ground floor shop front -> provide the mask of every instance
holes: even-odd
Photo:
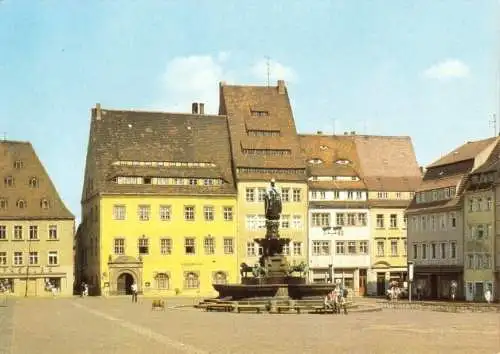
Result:
[[[372,296],[384,296],[386,295],[391,283],[396,282],[402,287],[404,286],[407,281],[407,271],[406,267],[386,267],[384,268],[373,268],[368,270],[367,277],[367,295]]]
[[[412,294],[416,297],[414,299],[438,300],[451,300],[453,292],[455,292],[455,300],[464,300],[464,293],[463,268],[459,266],[416,266],[415,271]]]
[[[72,276],[67,278],[66,274],[58,274],[50,273],[48,274],[38,274],[34,276],[30,275],[30,276],[15,274],[0,274],[0,279],[1,287],[7,292],[15,296],[40,297],[52,296],[56,295],[69,296],[73,295],[73,281]]]
[[[367,281],[367,269],[359,268],[350,268],[318,267],[313,269],[312,267],[310,276],[313,283],[332,283],[339,284],[351,291],[354,296],[362,296],[366,295]]]

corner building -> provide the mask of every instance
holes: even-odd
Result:
[[[220,99],[219,114],[227,116],[231,142],[234,172],[237,184],[238,196],[237,200],[238,218],[238,263],[244,262],[250,265],[257,263],[262,251],[253,239],[265,237],[264,195],[272,178],[276,179],[276,184],[282,191],[283,210],[281,215],[280,236],[293,240],[283,249],[290,263],[307,262],[307,194],[306,171],[287,91],[284,81],[279,80],[277,86],[272,87],[260,86],[237,86],[220,83]]]
[[[362,181],[359,161],[353,136],[327,136],[318,131],[318,135],[300,135],[301,145],[306,158],[308,174],[309,196],[309,243],[310,255],[309,264],[312,281],[316,283],[327,282],[340,282],[356,295],[366,295],[367,273],[371,265],[370,248],[370,223],[366,184]]]
[[[32,145],[28,142],[8,141],[0,141],[0,171],[1,175],[0,186],[0,282],[7,284],[14,295],[21,296],[53,296],[46,286],[48,282],[57,289],[60,295],[69,296],[73,295],[74,272],[73,261],[74,217],[64,204],[57,192],[49,176],[38,157]]]
[[[195,103],[191,114],[112,110],[102,109],[99,104],[92,110],[91,125],[82,198],[82,224],[79,231],[77,250],[81,273],[80,279],[87,282],[93,294],[125,294],[130,292],[130,285],[135,281],[141,294],[203,296],[215,295],[212,284],[236,281],[237,264],[236,251],[237,240],[236,225],[236,191],[231,166],[231,157],[226,117],[205,115],[202,104]]]

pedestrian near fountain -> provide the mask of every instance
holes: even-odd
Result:
[[[492,300],[492,292],[490,287],[488,287],[488,288],[485,292],[484,296],[487,303],[490,304]]]

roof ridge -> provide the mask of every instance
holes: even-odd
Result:
[[[112,112],[135,113],[141,113],[154,114],[177,115],[183,115],[190,116],[198,118],[215,117],[223,118],[227,118],[227,115],[211,114],[196,114],[185,112],[170,112],[158,110],[135,109],[124,109],[104,108],[100,107],[101,112]],[[95,107],[92,108],[95,109]]]
[[[0,143],[15,144],[22,144],[31,145],[31,142],[27,141],[14,140],[2,139],[1,138]]]

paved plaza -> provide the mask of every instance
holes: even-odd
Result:
[[[0,353],[24,354],[115,353],[166,353],[170,354],[187,353],[360,353],[482,353],[495,354],[500,352],[500,317],[498,313],[446,313],[412,310],[386,310],[370,313],[353,313],[346,316],[340,315],[285,314],[287,315],[215,313],[188,308],[178,308],[177,305],[195,303],[195,299],[177,299],[168,300],[166,311],[151,311],[151,300],[143,299],[137,304],[131,303],[129,298],[90,298],[25,299],[10,299],[6,307],[0,307]]]

